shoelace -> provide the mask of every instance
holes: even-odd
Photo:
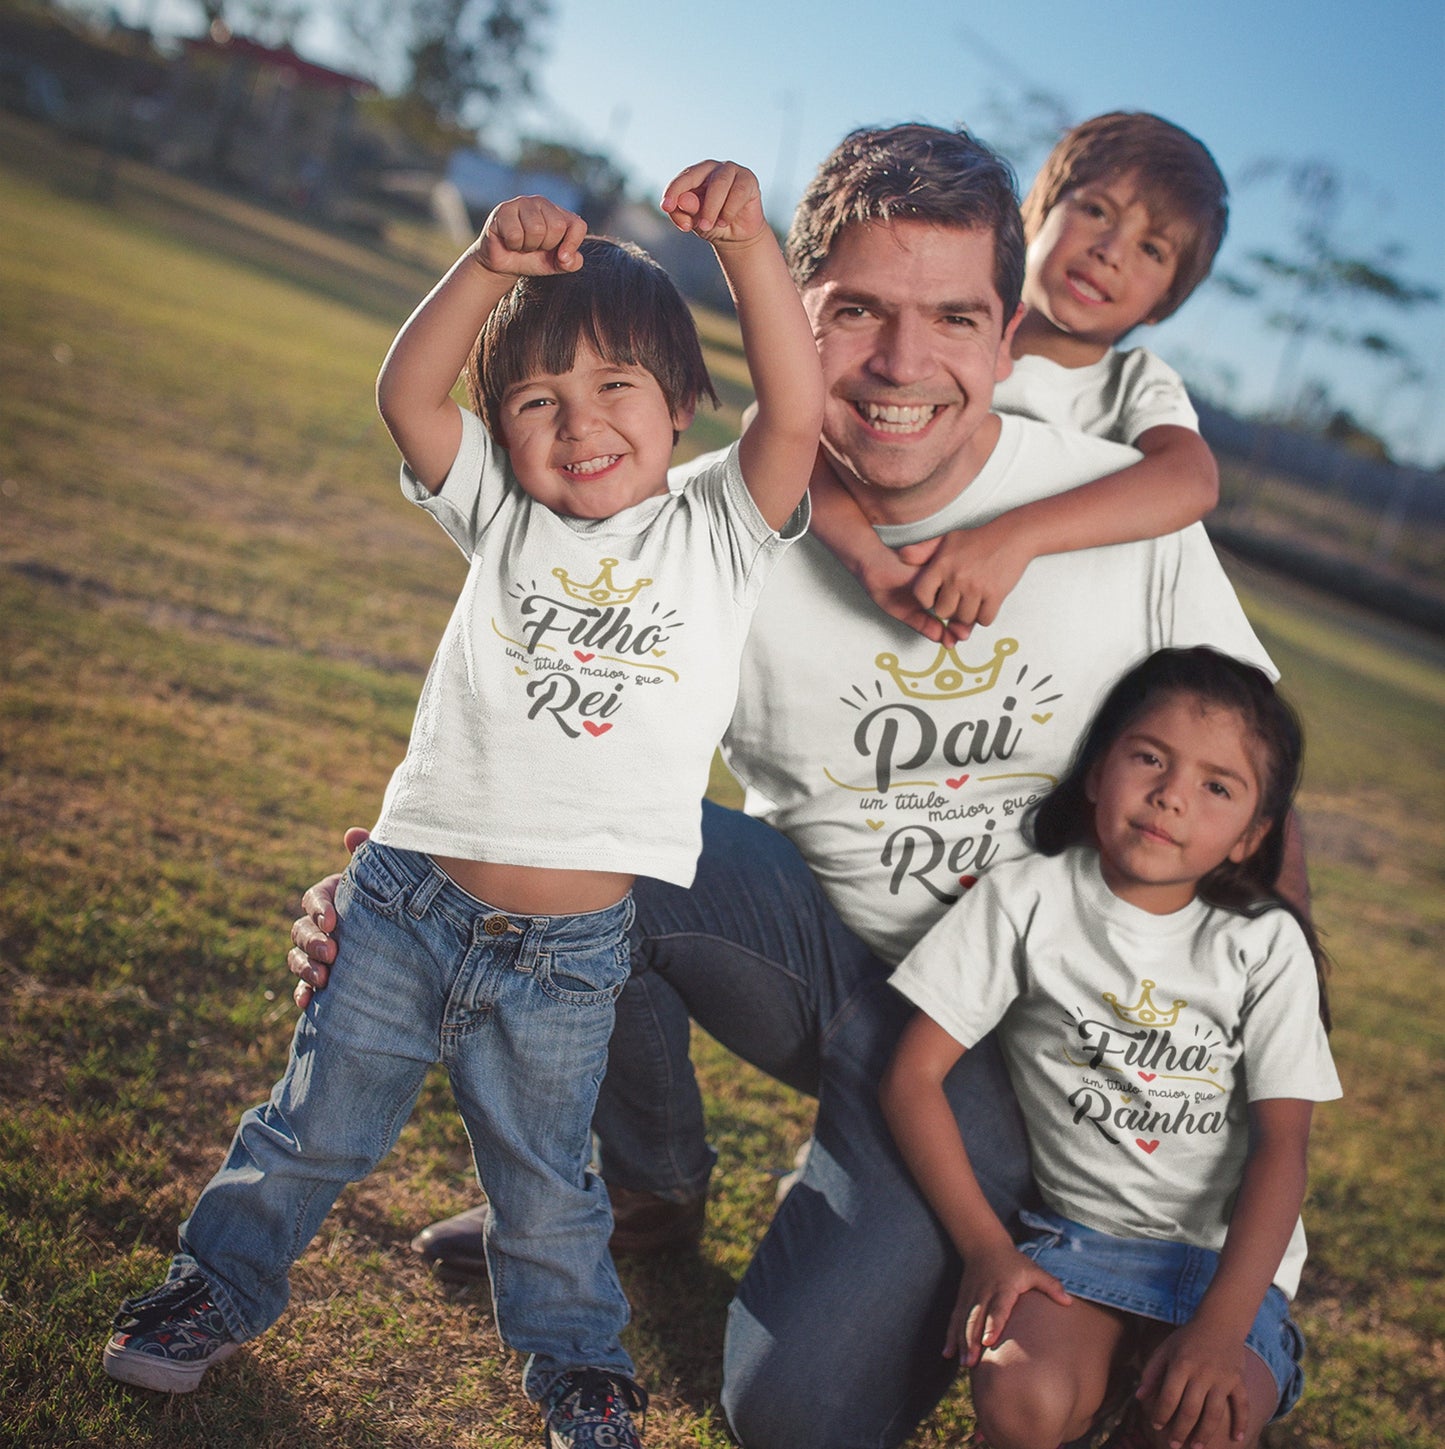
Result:
[[[210,1288],[203,1278],[192,1275],[166,1282],[145,1294],[124,1300],[113,1320],[114,1329],[128,1333],[144,1333],[177,1316],[204,1307],[209,1300]]]
[[[571,1405],[574,1414],[589,1414],[606,1418],[612,1418],[624,1404],[630,1412],[645,1413],[649,1397],[642,1388],[624,1375],[615,1376],[599,1369],[583,1369],[564,1375],[560,1385],[562,1392],[554,1396],[549,1414],[565,1403]]]

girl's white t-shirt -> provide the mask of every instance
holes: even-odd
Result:
[[[1299,924],[1281,908],[1250,917],[1195,901],[1177,913],[1158,917],[1116,898],[1103,881],[1095,849],[1075,846],[1056,857],[1033,855],[993,869],[930,930],[892,975],[892,984],[967,1049],[998,1025],[1010,1076],[1027,1122],[1035,1177],[1046,1203],[1059,1214],[1115,1236],[1165,1239],[1221,1249],[1249,1146],[1248,1104],[1272,1098],[1331,1100],[1342,1092],[1319,1015],[1318,978]],[[1294,1295],[1307,1248],[1299,1222],[1274,1280],[1288,1297]]]

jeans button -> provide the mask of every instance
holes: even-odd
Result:
[[[493,914],[486,917],[483,922],[483,929],[487,935],[495,937],[508,932],[509,924],[506,916],[499,914]]]

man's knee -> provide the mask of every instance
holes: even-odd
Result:
[[[905,1440],[945,1388],[950,1374],[941,1356],[927,1386],[903,1381],[907,1376],[877,1371],[877,1345],[871,1339],[873,1324],[849,1324],[819,1313],[774,1314],[766,1328],[739,1299],[729,1309],[721,1400],[729,1428],[743,1449],[889,1449]]]

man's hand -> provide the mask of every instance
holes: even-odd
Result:
[[[520,196],[500,204],[492,210],[472,251],[476,261],[487,270],[501,276],[546,276],[575,271],[584,263],[579,248],[588,231],[583,218],[540,196]]]
[[[1196,1318],[1168,1335],[1147,1360],[1138,1393],[1152,1427],[1165,1435],[1172,1449],[1206,1449],[1226,1427],[1231,1441],[1243,1439],[1249,1415],[1249,1397],[1244,1378],[1245,1345],[1237,1334],[1214,1331]]]
[[[943,1352],[948,1358],[956,1355],[961,1365],[971,1367],[978,1363],[984,1350],[995,1346],[1001,1340],[1015,1303],[1028,1291],[1040,1291],[1064,1307],[1074,1301],[1059,1281],[1010,1244],[996,1249],[971,1253],[966,1263],[955,1306],[951,1317]]]
[[[746,245],[764,233],[766,225],[758,182],[752,172],[734,163],[705,160],[685,169],[668,185],[660,205],[679,229],[694,232],[714,246]]]
[[[303,915],[295,920],[291,929],[292,947],[287,956],[288,969],[299,979],[292,993],[298,1009],[305,1011],[316,992],[325,989],[337,952],[334,936],[338,922],[334,907],[335,895],[342,874],[336,873],[326,877],[308,889],[302,897]],[[353,826],[345,832],[344,841],[347,851],[352,854],[369,838],[369,831]]]

